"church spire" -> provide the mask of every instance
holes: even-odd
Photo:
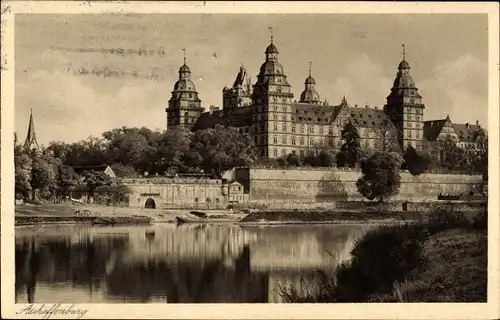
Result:
[[[32,112],[32,109],[30,109],[30,116],[27,135],[24,145],[24,149],[29,149],[36,145],[36,148],[40,148],[36,138],[34,123]]]

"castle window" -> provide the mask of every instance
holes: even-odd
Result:
[[[314,133],[314,125],[310,125],[309,128],[309,133]]]
[[[296,128],[294,123],[293,125],[292,123],[291,129],[292,133],[295,133]]]
[[[287,126],[284,122],[282,125],[282,131],[285,132],[287,131]]]
[[[296,137],[294,136],[292,136],[292,145],[296,145]]]
[[[287,140],[286,136],[283,136],[282,139],[282,144],[286,144],[285,145],[287,144]]]
[[[324,130],[322,126],[320,126],[319,130],[319,134],[323,134],[324,132]]]
[[[286,114],[285,114],[283,115],[282,116],[282,120],[284,121],[288,120],[286,118]]]
[[[274,123],[273,126],[274,131],[278,131],[277,123]]]
[[[277,144],[277,140],[278,142],[277,137],[278,136],[274,136],[273,139],[273,143],[276,144]]]
[[[301,123],[300,129],[300,133],[304,133],[305,126],[302,124]]]
[[[300,142],[300,145],[304,145],[304,137],[300,137],[300,141],[299,139]]]
[[[192,93],[189,93],[189,98],[192,98]]]
[[[188,117],[189,113],[187,112],[185,112],[184,116],[187,117]]]
[[[273,114],[273,119],[276,120],[277,119],[277,115],[275,114]]]
[[[276,157],[278,156],[278,152],[276,148],[273,150],[273,154],[275,158]]]
[[[310,146],[314,145],[314,140],[312,139],[310,139],[309,144]]]
[[[317,122],[321,122],[321,118],[316,119],[319,121]]]
[[[286,156],[286,149],[282,149],[282,153],[281,151],[282,156]]]
[[[329,127],[329,134],[333,134],[333,128],[331,127]]]

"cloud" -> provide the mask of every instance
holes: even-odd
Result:
[[[386,97],[389,93],[393,80],[385,76],[384,69],[373,61],[367,54],[360,54],[350,58],[338,73],[341,75],[334,79],[333,82],[328,82],[328,79],[320,79],[319,84],[326,83],[324,86],[319,85],[318,89],[321,96],[326,96],[331,104],[340,103],[341,98],[345,95],[349,104],[363,106],[366,104],[373,106],[383,106]]]
[[[487,126],[488,113],[487,88],[488,71],[486,62],[481,61],[472,55],[467,53],[453,60],[443,61],[436,66],[433,76],[417,84],[417,85],[427,107],[426,114],[426,119],[439,119],[444,118],[448,114],[453,122],[460,123],[479,121],[483,126]]]
[[[25,90],[18,98],[17,104],[32,106],[35,120],[37,136],[39,143],[46,144],[52,140],[74,141],[84,139],[90,135],[99,136],[103,132],[112,128],[124,126],[146,126],[152,128],[164,128],[165,109],[166,105],[164,90],[158,87],[157,83],[138,80],[130,80],[112,79],[119,82],[119,89],[113,94],[97,91],[88,86],[80,78],[56,70],[52,72],[39,71],[29,77],[24,85],[31,89],[29,93]],[[29,112],[26,108],[18,108],[16,112],[16,131],[20,133],[22,138],[25,133]],[[95,84],[105,86],[110,79],[99,79]]]

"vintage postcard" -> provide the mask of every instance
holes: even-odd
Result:
[[[497,3],[337,2],[197,2],[1,1],[1,285],[2,319],[198,318],[441,319],[499,319],[499,171],[499,7]]]

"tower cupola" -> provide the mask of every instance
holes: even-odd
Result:
[[[311,72],[312,62],[310,62],[309,69],[309,75],[306,79],[305,82],[305,88],[303,92],[301,94],[300,101],[298,102],[305,103],[320,103],[320,97],[316,90],[315,89],[316,82],[314,78],[312,77]]]

